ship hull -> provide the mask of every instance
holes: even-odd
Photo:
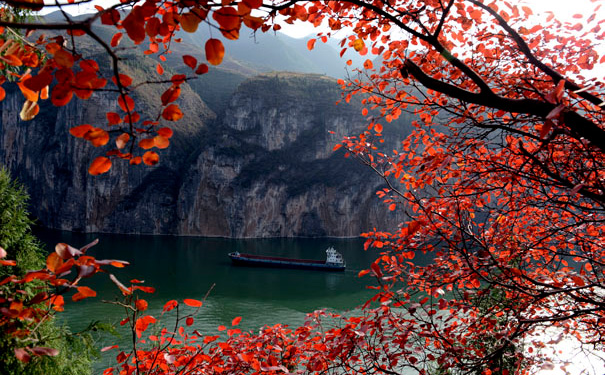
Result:
[[[326,271],[345,271],[345,266],[343,265],[326,264],[324,261],[319,261],[303,259],[296,259],[273,257],[244,254],[238,254],[230,253],[229,256],[233,264],[239,266],[262,267],[297,269],[304,269]]]

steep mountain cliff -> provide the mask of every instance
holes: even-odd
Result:
[[[131,166],[117,160],[109,173],[95,177],[87,174],[89,162],[104,151],[69,135],[69,128],[86,123],[97,125],[106,123],[105,111],[117,111],[117,104],[106,93],[97,92],[87,101],[73,100],[68,106],[57,108],[43,104],[39,115],[32,122],[20,122],[18,116],[23,100],[21,95],[9,95],[0,104],[0,162],[27,187],[31,195],[32,213],[43,226],[68,230],[92,232],[137,233],[237,237],[313,236],[354,236],[375,226],[387,227],[399,219],[386,211],[374,194],[382,182],[369,170],[331,150],[342,136],[357,133],[365,127],[365,120],[360,114],[359,103],[335,105],[341,94],[335,79],[320,74],[276,73],[259,74],[252,67],[259,64],[234,59],[196,80],[183,84],[179,104],[186,115],[181,121],[170,125],[174,131],[170,148],[160,151],[160,164],[154,167]],[[133,55],[124,59],[122,70],[139,81],[144,81],[157,62],[150,58]],[[158,111],[155,101],[166,87],[148,85],[137,92],[137,110],[151,117]],[[199,48],[185,48],[183,44],[165,64],[166,70],[179,71],[183,69],[181,53],[189,53],[203,59]],[[262,43],[271,43],[288,37],[263,37]],[[94,51],[94,44],[82,45]],[[405,123],[400,130],[407,133]]]
[[[243,83],[232,97],[228,108],[218,121],[215,132],[207,139],[196,162],[192,164],[183,182],[178,203],[178,233],[240,237],[291,236],[355,236],[373,226],[392,224],[397,217],[385,213],[374,193],[381,183],[370,170],[332,150],[339,137],[361,129],[365,123],[356,105],[334,105],[340,97],[340,92],[333,79],[318,75],[272,73],[256,77]]]
[[[28,124],[16,120],[21,103],[13,96],[2,102],[2,120],[0,131],[0,161],[27,186],[32,196],[32,211],[42,225],[69,230],[124,233],[142,233],[240,237],[302,236],[354,236],[372,227],[392,224],[397,218],[387,214],[374,194],[381,182],[367,169],[331,150],[339,137],[363,129],[364,121],[355,105],[334,105],[341,95],[333,79],[318,75],[271,73],[245,81],[232,96],[225,112],[216,119],[194,92],[188,91],[183,104],[190,117],[176,124],[173,145],[161,155],[161,162],[157,167],[130,166],[118,162],[108,174],[96,177],[89,176],[85,171],[96,150],[84,142],[68,135],[69,124],[98,123],[104,117],[104,111],[116,105],[99,93],[87,102],[75,101],[62,108],[43,108],[43,114]]]

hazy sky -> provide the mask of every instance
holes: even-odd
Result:
[[[570,19],[573,14],[580,13],[585,14],[591,12],[592,10],[600,0],[593,2],[590,0],[529,0],[519,1],[511,0],[511,3],[527,4],[537,13],[548,11],[553,11],[559,19],[563,21]],[[313,35],[319,31],[307,23],[298,22],[296,25],[290,25],[284,24],[282,30],[285,33],[291,36],[299,38],[309,35]],[[98,0],[91,3],[67,8],[71,14],[90,12],[94,4],[110,4],[116,2],[109,0]],[[599,12],[605,19],[605,6]]]

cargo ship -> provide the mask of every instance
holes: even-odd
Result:
[[[234,252],[228,254],[234,265],[281,268],[307,269],[329,271],[344,271],[346,267],[344,260],[341,254],[336,251],[333,247],[329,247],[326,251],[326,260],[299,259],[269,256],[257,255],[244,253]]]

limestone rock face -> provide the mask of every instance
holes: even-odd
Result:
[[[334,105],[341,95],[335,80],[320,75],[271,73],[249,79],[240,85],[224,111],[216,117],[195,92],[189,90],[180,103],[188,117],[173,125],[174,134],[170,148],[160,151],[160,164],[154,167],[130,166],[117,160],[109,174],[94,177],[86,174],[90,160],[104,152],[68,134],[70,127],[86,123],[95,124],[104,123],[105,111],[112,109],[116,104],[99,92],[87,101],[75,101],[62,108],[45,107],[34,121],[24,123],[19,121],[20,97],[13,95],[1,103],[0,145],[0,162],[27,187],[31,196],[31,209],[41,225],[68,230],[96,232],[167,234],[205,236],[244,237],[311,236],[355,236],[374,227],[390,227],[401,219],[386,210],[374,194],[383,184],[370,170],[332,150],[342,136],[360,132],[366,126],[358,104]]]

